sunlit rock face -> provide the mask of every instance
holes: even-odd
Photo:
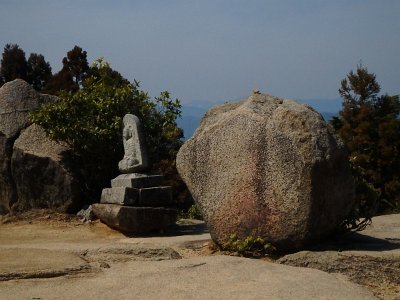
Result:
[[[193,137],[182,146],[177,156],[177,168],[204,216],[214,241],[221,245],[227,242],[232,234],[236,234],[241,240],[249,236],[260,236],[282,249],[293,249],[303,246],[308,242],[325,236],[334,231],[349,212],[354,202],[354,185],[343,145],[332,132],[319,113],[310,107],[296,102],[254,92],[250,97],[243,101],[235,103],[227,103],[207,111]]]

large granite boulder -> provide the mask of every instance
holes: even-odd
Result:
[[[285,100],[268,95],[254,93],[244,101],[233,103],[226,103],[207,112],[194,136],[182,146],[177,156],[177,169],[191,192],[209,227],[212,238],[217,244],[224,245],[234,233],[241,240],[250,235],[263,237],[281,249],[291,249],[300,247],[309,241],[323,237],[335,230],[350,210],[354,202],[354,184],[347,162],[343,145],[335,136],[320,115],[310,107],[291,100]]]
[[[71,168],[72,165],[69,153],[69,148],[64,144],[58,143],[48,138],[43,128],[35,124],[33,124],[23,131],[14,144],[11,165],[11,171],[17,194],[17,201],[15,209],[26,211],[32,208],[47,208],[62,212],[74,211],[79,208],[81,191],[75,175]]]
[[[35,109],[41,104],[55,101],[56,97],[37,93],[28,83],[20,79],[15,80],[4,84],[0,89],[0,215],[6,213],[10,210],[11,205],[17,201],[14,185],[11,174],[11,159],[14,140],[18,137],[20,131],[29,125],[29,112]]]
[[[57,97],[36,92],[28,83],[21,79],[17,79],[13,81],[5,83],[0,89],[0,130],[6,137],[12,137],[18,134],[20,130],[28,126],[29,122],[29,113],[37,108],[39,105],[56,101]]]
[[[4,133],[0,131],[0,215],[8,213],[12,204],[16,201],[16,197],[15,190],[13,187],[13,183],[11,173],[11,159],[13,144],[13,140],[7,137]]]
[[[3,85],[0,89],[0,215],[8,213],[11,209],[25,210],[32,208],[50,208],[63,211],[74,209],[79,193],[75,178],[70,170],[71,164],[66,158],[66,146],[55,143],[47,138],[42,128],[29,122],[29,114],[43,104],[57,101],[57,97],[38,93],[25,81],[18,79]]]

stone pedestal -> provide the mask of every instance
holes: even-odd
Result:
[[[141,188],[154,187],[161,186],[165,177],[162,175],[149,175],[137,173],[132,173],[130,174],[122,174],[115,178],[116,179],[111,180],[111,188],[120,187]]]
[[[161,207],[170,206],[174,205],[171,188],[170,186],[160,186],[162,187],[137,188],[123,187],[119,187],[109,188],[103,189],[100,203],[107,204],[115,204],[131,206],[138,206]]]
[[[174,224],[177,214],[177,210],[172,208],[175,204],[172,197],[172,191],[170,186],[162,186],[163,179],[163,175],[149,175],[137,173],[120,175],[111,181],[111,188],[107,188],[103,189],[101,197],[100,204],[93,204],[93,211],[101,221],[111,227],[125,232],[136,233],[138,234],[164,230],[168,226]]]
[[[92,207],[93,211],[99,218],[103,222],[109,226],[123,232],[142,234],[148,233],[156,231],[160,231],[164,229],[175,222],[177,213],[176,209],[160,207],[139,207],[123,206],[116,204],[93,204]]]

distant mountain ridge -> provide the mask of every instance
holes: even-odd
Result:
[[[223,104],[211,104],[207,103],[202,106],[188,105],[182,105],[182,117],[177,120],[178,126],[184,130],[184,136],[185,140],[189,139],[193,135],[195,131],[198,127],[200,123],[201,119],[208,110],[213,106]],[[312,107],[316,110],[321,113],[325,120],[328,121],[335,116],[337,116],[342,106],[342,98],[337,98],[335,99],[296,99],[298,102],[310,105]]]

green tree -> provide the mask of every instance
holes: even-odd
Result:
[[[63,64],[63,68],[68,69],[71,74],[74,80],[77,85],[81,86],[86,75],[89,69],[89,65],[87,59],[87,52],[82,50],[82,48],[78,46],[74,46],[74,48],[67,52],[67,56],[63,58],[62,62]]]
[[[60,71],[52,76],[42,90],[43,93],[45,93],[53,95],[59,95],[64,91],[73,93],[79,90],[79,85],[76,84],[71,73],[68,69],[63,67]]]
[[[98,79],[102,78],[107,84],[111,85],[115,85],[119,86],[120,85],[129,84],[129,81],[121,75],[118,71],[114,70],[107,64],[103,63],[103,58],[99,58],[96,63],[91,65],[87,72],[87,76],[91,76],[96,78]]]
[[[87,60],[87,52],[82,50],[79,46],[75,46],[73,49],[67,52],[67,56],[62,59],[63,66],[61,70],[52,77],[50,79],[44,88],[43,92],[54,95],[60,95],[63,91],[70,92],[74,93],[78,91],[83,84],[84,78],[87,76],[90,69]]]
[[[142,121],[149,150],[149,157],[154,162],[164,159],[175,161],[172,155],[176,153],[181,144],[179,131],[175,122],[180,113],[180,107],[179,100],[171,100],[168,93],[164,92],[160,97],[152,101],[146,92],[140,90],[138,81],[131,84],[119,78],[114,78],[109,74],[115,74],[108,63],[98,60],[92,67],[96,74],[84,79],[82,88],[74,93],[64,91],[60,95],[58,102],[42,106],[39,110],[31,115],[31,120],[42,126],[53,139],[66,142],[71,148],[87,182],[87,191],[93,202],[99,199],[101,189],[109,185],[110,180],[118,174],[117,165],[123,155],[122,136],[122,118],[127,113],[132,113],[138,116]]]
[[[339,93],[344,100],[342,109],[338,118],[334,118],[331,123],[343,140],[349,151],[351,165],[356,176],[358,205],[356,215],[363,217],[370,217],[377,213],[383,213],[400,209],[400,121],[399,117],[400,109],[399,96],[379,95],[380,87],[374,74],[370,72],[360,64],[355,72],[351,71],[341,83]]]
[[[50,79],[52,75],[51,67],[49,63],[45,61],[44,56],[40,54],[31,53],[28,59],[27,64],[27,77],[28,81],[37,91],[41,91]]]
[[[24,79],[22,80],[27,80],[27,63],[24,51],[16,44],[6,44],[2,57],[0,69],[0,77],[2,77],[2,81],[5,82],[11,81],[17,78]]]

